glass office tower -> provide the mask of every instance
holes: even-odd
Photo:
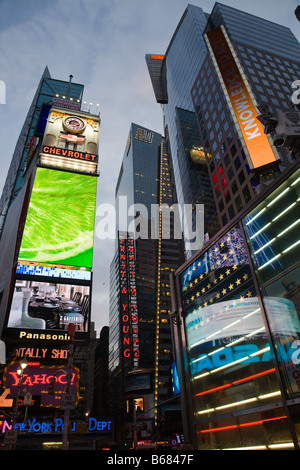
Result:
[[[186,241],[193,240],[187,229],[188,223],[195,230],[213,233],[217,230],[215,206],[210,194],[210,183],[205,160],[203,140],[197,131],[196,120],[190,91],[206,55],[207,51],[203,35],[207,20],[207,15],[198,7],[189,4],[181,19],[164,56],[147,54],[146,59],[157,102],[162,104],[165,123],[165,132],[168,146],[172,159],[178,204],[193,204],[193,222],[187,220],[185,226]],[[204,203],[204,227],[195,227],[196,213]],[[187,244],[187,256],[200,247],[198,243],[194,244]]]
[[[271,115],[276,116],[279,112],[293,110],[291,99],[293,82],[300,74],[300,45],[290,30],[285,27],[216,2],[208,21],[205,36],[209,51],[192,88],[192,96],[199,129],[205,144],[209,175],[216,204],[220,226],[225,226],[256,195],[262,192],[268,183],[292,164],[293,158],[286,148],[280,147],[275,148],[270,138],[271,151],[277,159],[275,164],[265,164],[262,157],[254,156],[259,159],[258,164],[253,165],[253,152],[248,151],[247,136],[241,132],[245,127],[248,133],[255,131],[254,119],[260,114],[259,107],[268,106]],[[231,95],[239,107],[233,112],[234,101],[231,102],[222,71],[218,62],[218,53],[212,49],[212,39],[223,25],[226,42],[222,40],[223,48],[228,44],[236,67],[236,76],[248,93],[249,103],[235,88],[235,96]],[[250,116],[249,105],[253,106],[254,114]]]
[[[168,317],[171,308],[169,274],[179,266],[183,259],[181,255],[181,232],[178,239],[173,237],[173,224],[172,219],[166,234],[166,225],[163,239],[162,215],[158,210],[164,203],[167,211],[173,202],[169,167],[164,140],[161,135],[132,123],[116,187],[117,233],[116,253],[111,264],[110,299],[110,344],[109,349],[110,395],[111,413],[125,417],[123,424],[132,420],[132,407],[133,399],[139,400],[139,411],[143,411],[143,419],[147,421],[147,428],[139,431],[140,438],[151,437],[160,416],[167,410],[160,408],[160,404],[173,396],[172,387],[171,365],[173,360],[170,321]],[[127,430],[127,438],[130,438],[130,430]]]
[[[257,194],[262,191],[270,179],[275,178],[292,163],[292,156],[286,149],[273,147],[271,138],[268,145],[272,147],[275,163],[266,165],[262,162],[254,168],[231,105],[228,101],[228,94],[209,41],[209,34],[220,26],[224,27],[227,42],[239,73],[256,112],[255,118],[259,113],[258,106],[268,105],[271,115],[291,108],[292,83],[299,75],[299,65],[300,49],[299,43],[289,29],[217,2],[210,15],[203,12],[201,8],[189,4],[180,21],[164,55],[145,55],[156,99],[162,106],[166,132],[174,169],[177,196],[179,204],[204,204],[204,230],[210,237],[228,222]],[[182,138],[182,109],[185,113],[194,113],[199,133],[192,145]],[[194,149],[202,152],[203,159],[199,158],[195,161],[192,157]],[[187,249],[188,256],[194,251]],[[245,126],[254,126],[248,121]],[[211,191],[215,197],[212,201]]]

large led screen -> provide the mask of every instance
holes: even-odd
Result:
[[[53,331],[58,330],[62,332],[67,332],[69,323],[75,323],[77,332],[86,332],[88,328],[88,324],[90,297],[90,286],[57,283],[51,282],[40,282],[29,280],[17,280],[15,286],[7,327],[10,328]]]
[[[89,268],[92,268],[94,219],[95,215],[96,193],[97,178],[85,175],[42,168],[38,168],[36,174],[19,255],[20,260]]]

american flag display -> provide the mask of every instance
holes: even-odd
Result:
[[[193,376],[211,369],[226,361],[230,362],[229,353],[232,357],[232,345],[249,343],[253,344],[252,352],[257,351],[256,340],[267,341],[262,315],[250,268],[246,249],[241,230],[238,226],[229,232],[189,266],[180,276],[183,313],[185,321],[191,375]],[[213,359],[219,358],[215,362],[206,360],[208,354]],[[239,353],[250,353],[249,347]],[[216,353],[221,347],[222,352],[218,356]],[[271,360],[270,355],[265,359]]]

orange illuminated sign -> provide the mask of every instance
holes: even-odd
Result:
[[[251,97],[232,52],[229,40],[223,25],[205,34],[210,52],[215,61],[217,69],[223,81],[231,107],[235,116],[246,145],[250,159],[249,163],[251,168],[257,168],[275,162],[278,157],[275,149],[273,150],[261,124],[257,117],[257,112]]]
[[[60,156],[71,158],[88,161],[93,162],[97,162],[98,160],[98,156],[93,154],[90,154],[78,151],[71,150],[57,147],[45,146],[45,144],[42,148],[42,153],[45,154]]]
[[[158,55],[151,55],[151,59],[159,60],[163,60],[164,58],[164,56]]]

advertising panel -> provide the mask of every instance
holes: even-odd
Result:
[[[16,280],[11,307],[8,319],[7,328],[19,330],[19,338],[27,338],[26,330],[42,330],[46,340],[48,333],[63,333],[67,335],[67,331],[69,323],[75,323],[77,335],[88,331],[88,325],[90,306],[90,286],[84,285],[65,284],[58,282],[42,282],[35,280],[20,280]]]
[[[267,342],[267,338],[259,304],[252,278],[245,246],[240,228],[237,226],[200,257],[180,275],[180,280],[189,356],[191,373],[194,378],[232,364],[243,358],[243,364],[259,361],[256,354]],[[269,362],[271,358],[268,348],[267,354],[263,355],[263,362]]]
[[[48,118],[43,141],[40,157],[40,164],[57,168],[74,170],[84,173],[97,173],[99,131],[100,121],[99,117],[85,114],[78,111],[68,111],[58,108],[53,107]]]
[[[25,261],[91,268],[92,266],[95,206],[96,202],[96,192],[97,178],[90,176],[43,168],[37,168],[35,179],[19,254],[19,260]]]
[[[43,366],[38,363],[28,363],[28,364],[22,377],[22,391],[26,390],[28,392],[39,401],[41,406],[52,407],[60,407],[61,398],[65,390],[67,382],[66,372],[63,366]],[[13,397],[18,395],[18,386],[20,379],[17,371],[19,367],[19,362],[15,361],[6,366],[3,373],[3,379],[5,388],[10,389],[10,393]],[[76,398],[75,406],[77,405],[79,398],[79,383],[80,375],[79,370],[76,366],[72,366],[70,389],[70,393],[75,394]],[[49,386],[52,380],[55,380],[55,385],[53,393],[49,393]]]
[[[254,103],[241,72],[241,66],[239,66],[229,39],[223,26],[221,26],[205,34],[206,41],[222,84],[225,89],[229,107],[246,145],[250,158],[249,162],[250,168],[258,168],[276,161],[279,157],[275,149],[271,147],[270,143],[262,125],[257,118],[258,113]]]

